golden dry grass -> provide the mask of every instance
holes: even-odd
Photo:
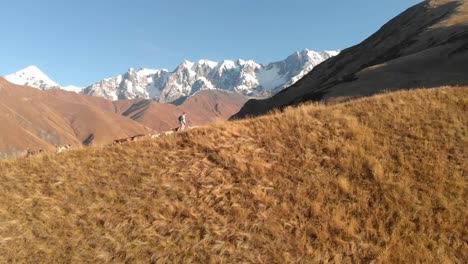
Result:
[[[103,263],[314,263],[318,262],[349,263],[396,263],[400,262],[467,263],[467,230],[468,90],[464,88],[440,88],[387,94],[336,105],[306,105],[254,119],[219,123],[159,139],[118,146],[78,150],[56,155],[48,154],[27,159],[0,162],[0,262],[59,263]]]

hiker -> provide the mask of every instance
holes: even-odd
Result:
[[[182,131],[185,127],[186,123],[186,114],[184,111],[182,115],[178,117],[179,123],[180,125],[178,131]]]

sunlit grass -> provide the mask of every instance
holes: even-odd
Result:
[[[373,260],[385,263],[463,263],[467,256],[467,227],[468,93],[467,88],[440,88],[387,94],[331,106],[310,104],[258,118],[233,122],[222,122],[161,138],[123,145],[77,150],[59,154],[49,154],[0,163],[0,262],[50,263],[55,262],[205,263],[252,263],[369,262]]]

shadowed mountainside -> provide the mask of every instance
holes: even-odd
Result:
[[[342,51],[339,55],[328,60],[314,68],[311,72],[293,85],[268,99],[262,100],[249,100],[243,108],[232,118],[240,118],[264,114],[275,108],[282,108],[289,105],[296,105],[306,101],[335,100],[339,98],[345,98],[367,96],[386,90],[393,90],[423,87],[436,87],[444,85],[468,85],[468,76],[465,71],[468,67],[468,2],[459,0],[432,0],[421,3],[409,9],[390,21],[374,34],[360,44]]]
[[[330,106],[306,105],[254,119],[221,123],[162,138],[123,145],[76,150],[54,155],[48,154],[11,161],[0,161],[0,262],[57,263],[107,262],[150,263],[371,263],[465,263],[468,247],[466,242],[468,170],[468,88],[438,88],[391,93]]]

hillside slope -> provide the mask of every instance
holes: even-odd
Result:
[[[76,146],[92,136],[94,144],[109,144],[114,139],[138,134],[147,133],[151,130],[138,123],[120,115],[105,110],[109,105],[100,98],[85,100],[76,100],[81,97],[73,92],[57,91],[43,91],[34,88],[13,84],[0,77],[0,122],[2,126],[0,133],[0,157],[10,155],[22,155],[28,149],[52,149],[54,144],[60,145],[71,144]],[[93,100],[100,103],[91,103]]]
[[[387,94],[332,106],[306,105],[259,118],[218,124],[195,129],[172,136],[132,144],[71,151],[66,153],[0,162],[0,262],[95,262],[255,263],[366,262],[389,263],[464,263],[468,249],[466,241],[468,169],[468,88],[440,88]]]
[[[468,0],[430,0],[421,3],[407,10],[384,25],[381,29],[358,45],[344,50],[338,55],[317,66],[307,75],[290,87],[265,100],[249,100],[246,104],[233,118],[239,118],[264,114],[273,109],[299,104],[306,101],[320,101],[339,97],[343,98],[367,96],[386,90],[411,89],[409,88],[468,85],[468,76],[465,71],[468,67]]]

